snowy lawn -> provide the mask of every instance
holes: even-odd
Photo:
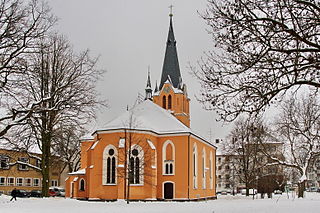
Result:
[[[43,199],[39,198],[18,198],[18,200],[14,202],[9,202],[10,198],[9,196],[0,195],[0,213],[103,213],[107,212],[114,213],[145,213],[162,212],[167,213],[171,212],[178,213],[192,212],[203,213],[249,213],[253,212],[262,213],[293,213],[297,212],[308,213],[320,213],[320,193],[307,193],[306,198],[303,199],[293,198],[292,197],[288,199],[286,194],[280,195],[276,195],[271,199],[258,199],[252,200],[252,196],[250,198],[240,195],[234,197],[230,195],[222,195],[218,197],[218,200],[195,202],[133,202],[128,205],[123,201],[111,202],[98,202],[78,201],[73,199],[57,198],[47,198]]]

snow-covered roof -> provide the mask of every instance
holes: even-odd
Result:
[[[149,100],[146,100],[141,103],[137,105],[133,108],[131,110],[127,111],[118,117],[97,130],[97,132],[102,131],[122,129],[126,129],[142,131],[150,131],[157,134],[161,135],[165,134],[169,134],[190,133],[201,139],[211,145],[209,142],[186,126],[175,117],[171,113]]]
[[[69,173],[69,175],[85,175],[86,174],[86,170],[85,169],[81,169],[75,172]]]
[[[83,141],[94,140],[94,137],[90,134],[89,134],[82,136],[80,139],[80,141]]]

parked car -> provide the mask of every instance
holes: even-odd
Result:
[[[318,190],[318,188],[316,187],[311,187],[309,188],[305,191],[312,192],[317,192]]]
[[[249,189],[249,195],[253,195],[257,194],[257,189]],[[241,192],[242,195],[246,195],[246,189],[242,189]]]
[[[282,191],[280,190],[276,190],[275,189],[274,194],[282,194]]]
[[[65,189],[60,187],[50,187],[49,189],[49,193],[50,195],[50,191],[52,195],[49,196],[59,196],[64,197],[65,195]]]
[[[32,190],[30,193],[30,197],[42,197],[42,191],[40,190]]]
[[[56,192],[52,189],[49,189],[49,193],[48,191],[49,195],[49,196],[53,197],[57,196]]]
[[[29,197],[29,193],[25,190],[16,189],[16,197]]]

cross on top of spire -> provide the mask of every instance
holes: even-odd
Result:
[[[175,6],[171,5],[168,7],[170,8],[170,12],[169,16],[172,17],[173,16],[173,12],[171,11],[173,11],[173,7]]]

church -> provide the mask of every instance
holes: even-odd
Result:
[[[172,20],[172,14],[170,14],[169,30],[160,84],[156,85],[154,91],[151,87],[150,75],[148,74],[145,100],[135,106],[93,133],[92,138],[82,139],[81,144],[81,169],[76,172],[70,173],[66,181],[66,197],[91,200],[116,200],[120,199],[139,200],[191,200],[216,199],[216,147],[190,129],[189,99],[186,86],[183,82],[180,71]]]

